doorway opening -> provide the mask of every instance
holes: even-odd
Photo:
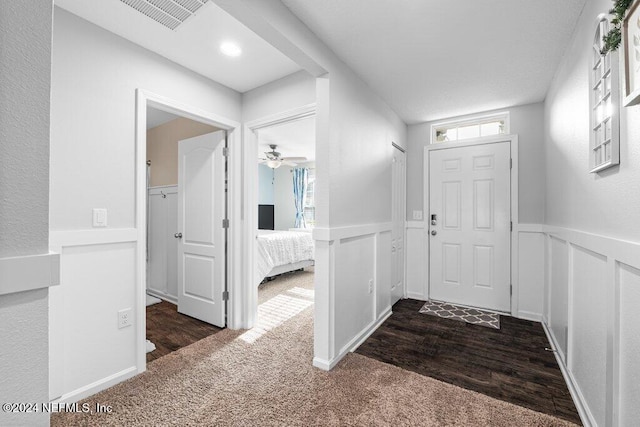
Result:
[[[181,160],[191,145],[200,151],[199,156],[207,152],[207,148],[216,149],[216,133],[226,135],[219,128],[184,117],[162,111],[152,107],[147,107],[147,230],[146,331],[146,358],[149,362],[221,330],[225,322],[223,310],[219,312],[216,319],[213,315],[216,310],[207,303],[200,307],[193,306],[192,297],[185,298],[185,292],[179,293],[179,289],[187,290],[186,276],[180,273],[184,269],[185,245],[184,236],[189,223],[200,220],[206,225],[206,218],[194,218],[194,214],[185,210],[186,171],[179,172],[185,165]],[[203,186],[192,197],[205,198],[209,195]],[[202,253],[201,260],[207,260],[207,253]],[[205,282],[210,279],[202,277],[196,280]],[[210,230],[192,230],[199,234]],[[218,279],[220,285],[224,285],[223,276]],[[201,164],[199,169],[206,169],[206,164]],[[204,295],[198,299],[212,299]],[[214,248],[206,247],[205,252]]]
[[[136,350],[138,373],[146,370],[146,363],[219,331],[227,325],[228,278],[230,257],[227,253],[231,238],[228,225],[230,212],[228,199],[232,194],[230,174],[234,169],[228,163],[227,158],[237,124],[172,100],[138,90],[137,121],[137,163],[136,201],[138,230],[140,234],[137,260],[138,270],[136,311],[137,315],[137,346]]]
[[[312,234],[315,223],[315,155],[316,151],[315,106],[307,106],[285,114],[248,124],[249,135],[247,139],[251,152],[255,153],[253,168],[255,175],[256,190],[253,196],[255,217],[253,222],[253,232],[255,236],[254,259],[252,266],[254,281],[250,294],[255,330],[264,333],[313,305],[314,285],[315,246]]]

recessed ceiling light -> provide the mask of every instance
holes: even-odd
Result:
[[[240,47],[236,44],[232,42],[223,42],[220,46],[220,51],[224,54],[231,57],[236,57],[241,55],[242,51]]]

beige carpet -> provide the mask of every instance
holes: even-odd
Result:
[[[336,425],[495,426],[566,426],[570,423],[426,377],[356,354],[348,354],[332,372],[325,372],[312,367],[313,343],[312,308],[311,304],[313,272],[306,272],[288,276],[262,286],[259,326],[251,331],[225,330],[150,363],[147,372],[93,396],[84,402],[112,405],[114,411],[109,414],[55,414],[52,418],[52,426],[93,425],[97,426],[170,425],[211,426],[216,425]]]

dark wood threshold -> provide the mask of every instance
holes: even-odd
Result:
[[[148,363],[181,348],[185,347],[222,330],[222,328],[217,327],[177,312],[177,306],[163,300],[162,302],[146,307],[146,325],[147,339],[151,340],[156,346],[156,350],[146,354],[147,362]]]
[[[499,330],[419,313],[424,302],[408,299],[400,301],[393,306],[393,314],[357,349],[357,353],[430,377],[540,412],[580,424],[580,419],[553,353],[545,349],[551,347],[540,323],[501,315],[501,329]]]

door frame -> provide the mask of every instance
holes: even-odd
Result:
[[[137,232],[136,261],[135,312],[136,343],[135,348],[137,373],[146,371],[146,232],[147,228],[146,185],[146,141],[147,107],[151,107],[217,127],[227,132],[227,144],[229,152],[228,163],[228,194],[227,201],[228,217],[230,222],[228,230],[228,247],[226,257],[227,278],[229,297],[227,304],[227,326],[233,329],[240,328],[243,309],[241,302],[242,286],[248,280],[243,268],[242,250],[247,246],[244,239],[246,235],[245,226],[242,221],[242,161],[243,153],[240,132],[240,123],[230,119],[185,103],[139,88],[136,90],[135,149],[135,225]]]
[[[424,147],[423,166],[423,188],[424,232],[427,264],[428,268],[425,277],[427,293],[429,299],[431,290],[430,281],[430,247],[429,238],[430,220],[429,216],[430,208],[430,179],[429,160],[431,151],[468,147],[505,142],[510,144],[512,164],[510,171],[510,199],[512,228],[510,242],[511,246],[510,250],[511,258],[510,262],[511,294],[511,315],[515,317],[518,312],[518,257],[519,215],[518,208],[519,178],[518,169],[519,162],[518,149],[518,135],[514,134],[485,137],[453,142],[429,144]]]
[[[258,295],[258,284],[254,283],[256,272],[255,254],[257,249],[256,242],[256,231],[258,227],[258,166],[257,162],[258,148],[258,138],[257,131],[272,126],[291,122],[316,116],[316,102],[298,107],[248,122],[243,125],[243,135],[245,154],[245,169],[241,178],[243,181],[242,185],[245,190],[244,200],[248,207],[244,211],[247,228],[250,237],[248,241],[248,248],[246,255],[248,278],[244,301],[246,309],[243,318],[243,328],[249,328],[254,325],[257,317]]]
[[[407,224],[406,216],[407,212],[407,154],[406,150],[394,142],[392,142],[392,158],[394,154],[393,150],[398,150],[403,153],[405,162],[404,165],[403,186],[404,196],[403,194],[404,202],[404,213],[402,230],[403,234],[403,258],[402,275],[403,287],[401,300],[407,298]],[[394,191],[392,187],[392,192]]]

